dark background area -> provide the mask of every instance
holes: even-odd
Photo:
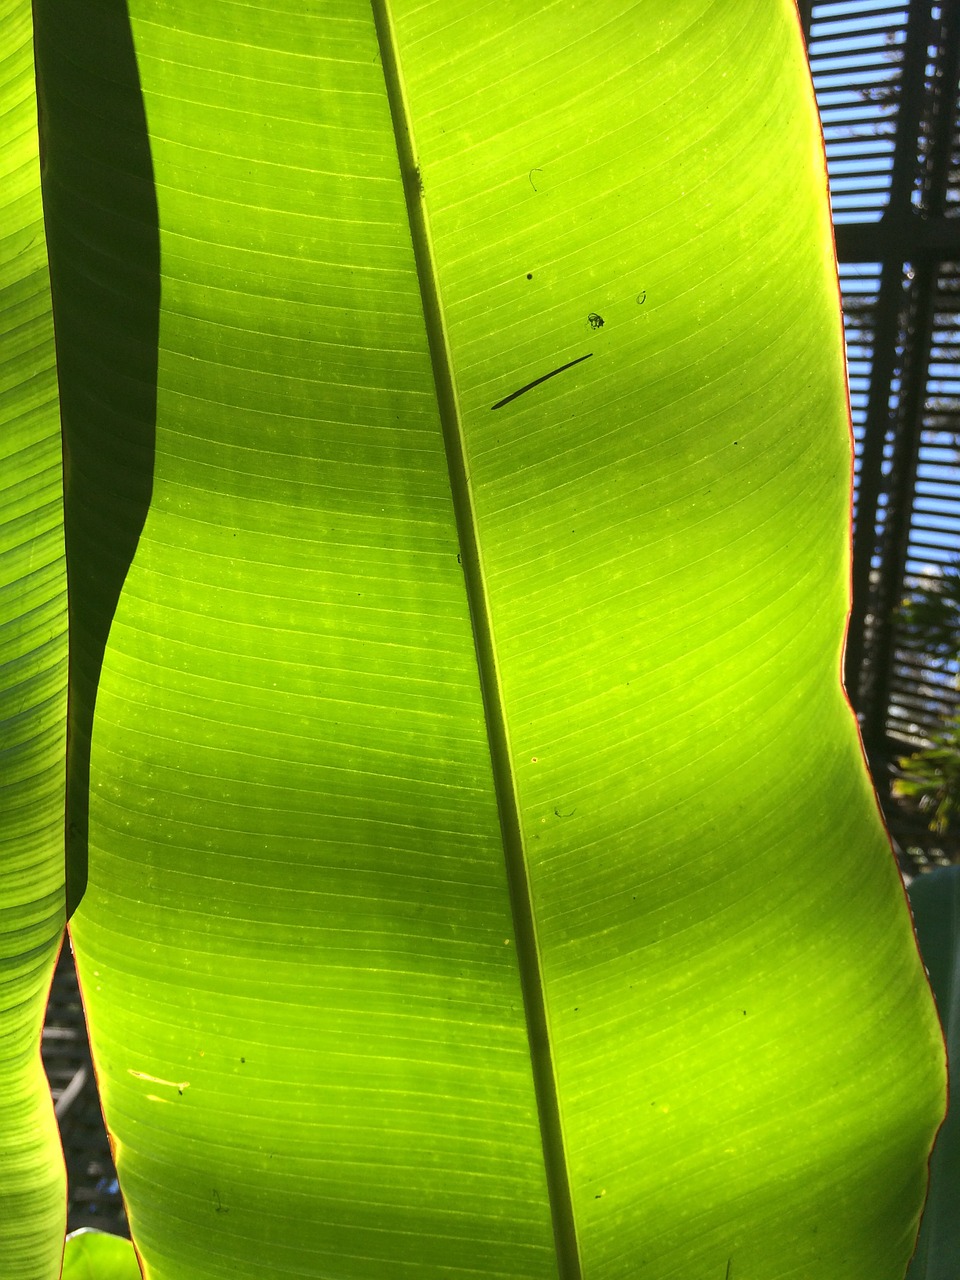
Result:
[[[42,1056],[52,1092],[64,1150],[68,1182],[67,1232],[90,1226],[125,1235],[129,1234],[115,1170],[106,1135],[94,1076],[77,982],[69,941],[65,939],[53,980],[46,1022],[42,1036]]]

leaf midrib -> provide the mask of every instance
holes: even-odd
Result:
[[[371,0],[401,171],[441,423],[478,668],[505,861],[520,978],[560,1280],[583,1280],[579,1253],[529,879],[524,852],[515,781],[476,524],[449,347],[438,290],[432,245],[423,205],[419,170],[390,9],[390,0]]]

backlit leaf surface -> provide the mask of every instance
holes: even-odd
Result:
[[[66,617],[61,514],[60,445],[52,319],[41,204],[30,4],[20,0],[0,0],[0,1275],[6,1280],[53,1280],[58,1275],[65,1220],[65,1178],[50,1093],[40,1060],[40,1038],[45,1004],[63,928],[63,764],[66,675]]]
[[[84,1229],[72,1233],[66,1240],[63,1263],[62,1280],[141,1280],[141,1274],[132,1243],[127,1239],[100,1231]]]
[[[81,906],[73,923],[102,1094],[146,1280],[276,1277],[561,1280],[900,1280],[912,1247],[943,1090],[942,1042],[838,672],[847,601],[850,457],[837,292],[819,135],[797,17],[786,0],[440,3],[328,0],[217,4],[137,0],[76,3],[39,2],[39,60],[48,156],[46,190],[67,450],[67,526],[76,691],[71,707],[70,880]]]

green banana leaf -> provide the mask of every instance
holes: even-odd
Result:
[[[63,926],[63,777],[66,674],[66,617],[61,509],[60,443],[53,333],[40,195],[30,4],[21,0],[0,0],[0,431],[0,855],[0,1276],[14,1280],[47,1280],[58,1272],[65,1224],[65,1176],[51,1100],[40,1058],[40,1030]]]
[[[81,1229],[68,1236],[65,1244],[62,1274],[62,1280],[141,1280],[141,1273],[132,1243],[118,1236],[95,1230]]]
[[[939,869],[915,879],[908,889],[922,954],[925,961],[946,1037],[950,1070],[950,1110],[936,1141],[930,1160],[930,1190],[915,1254],[908,1270],[908,1280],[956,1280],[960,1263],[960,1112],[956,1100],[960,1094],[960,921],[960,866]]]
[[[650,0],[644,5],[317,0],[213,5],[162,0],[36,0],[36,49],[64,450],[71,655],[67,796],[68,898],[101,1093],[145,1280],[277,1277],[559,1280],[900,1280],[912,1250],[945,1083],[942,1040],[839,673],[848,595],[851,460],[836,279],[817,119],[795,9],[785,0]]]

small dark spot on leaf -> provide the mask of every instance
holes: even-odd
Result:
[[[245,1063],[245,1057],[241,1057],[240,1060],[241,1063]]]
[[[592,329],[597,330],[605,325],[603,317],[596,313],[590,313],[587,318]]]
[[[532,273],[527,273],[527,277],[526,275],[527,280],[532,280],[533,277]]]
[[[461,553],[457,553],[457,560],[458,564],[462,564],[461,555]]]
[[[645,302],[646,298],[646,290],[644,290],[636,297],[637,304],[642,306]]]

